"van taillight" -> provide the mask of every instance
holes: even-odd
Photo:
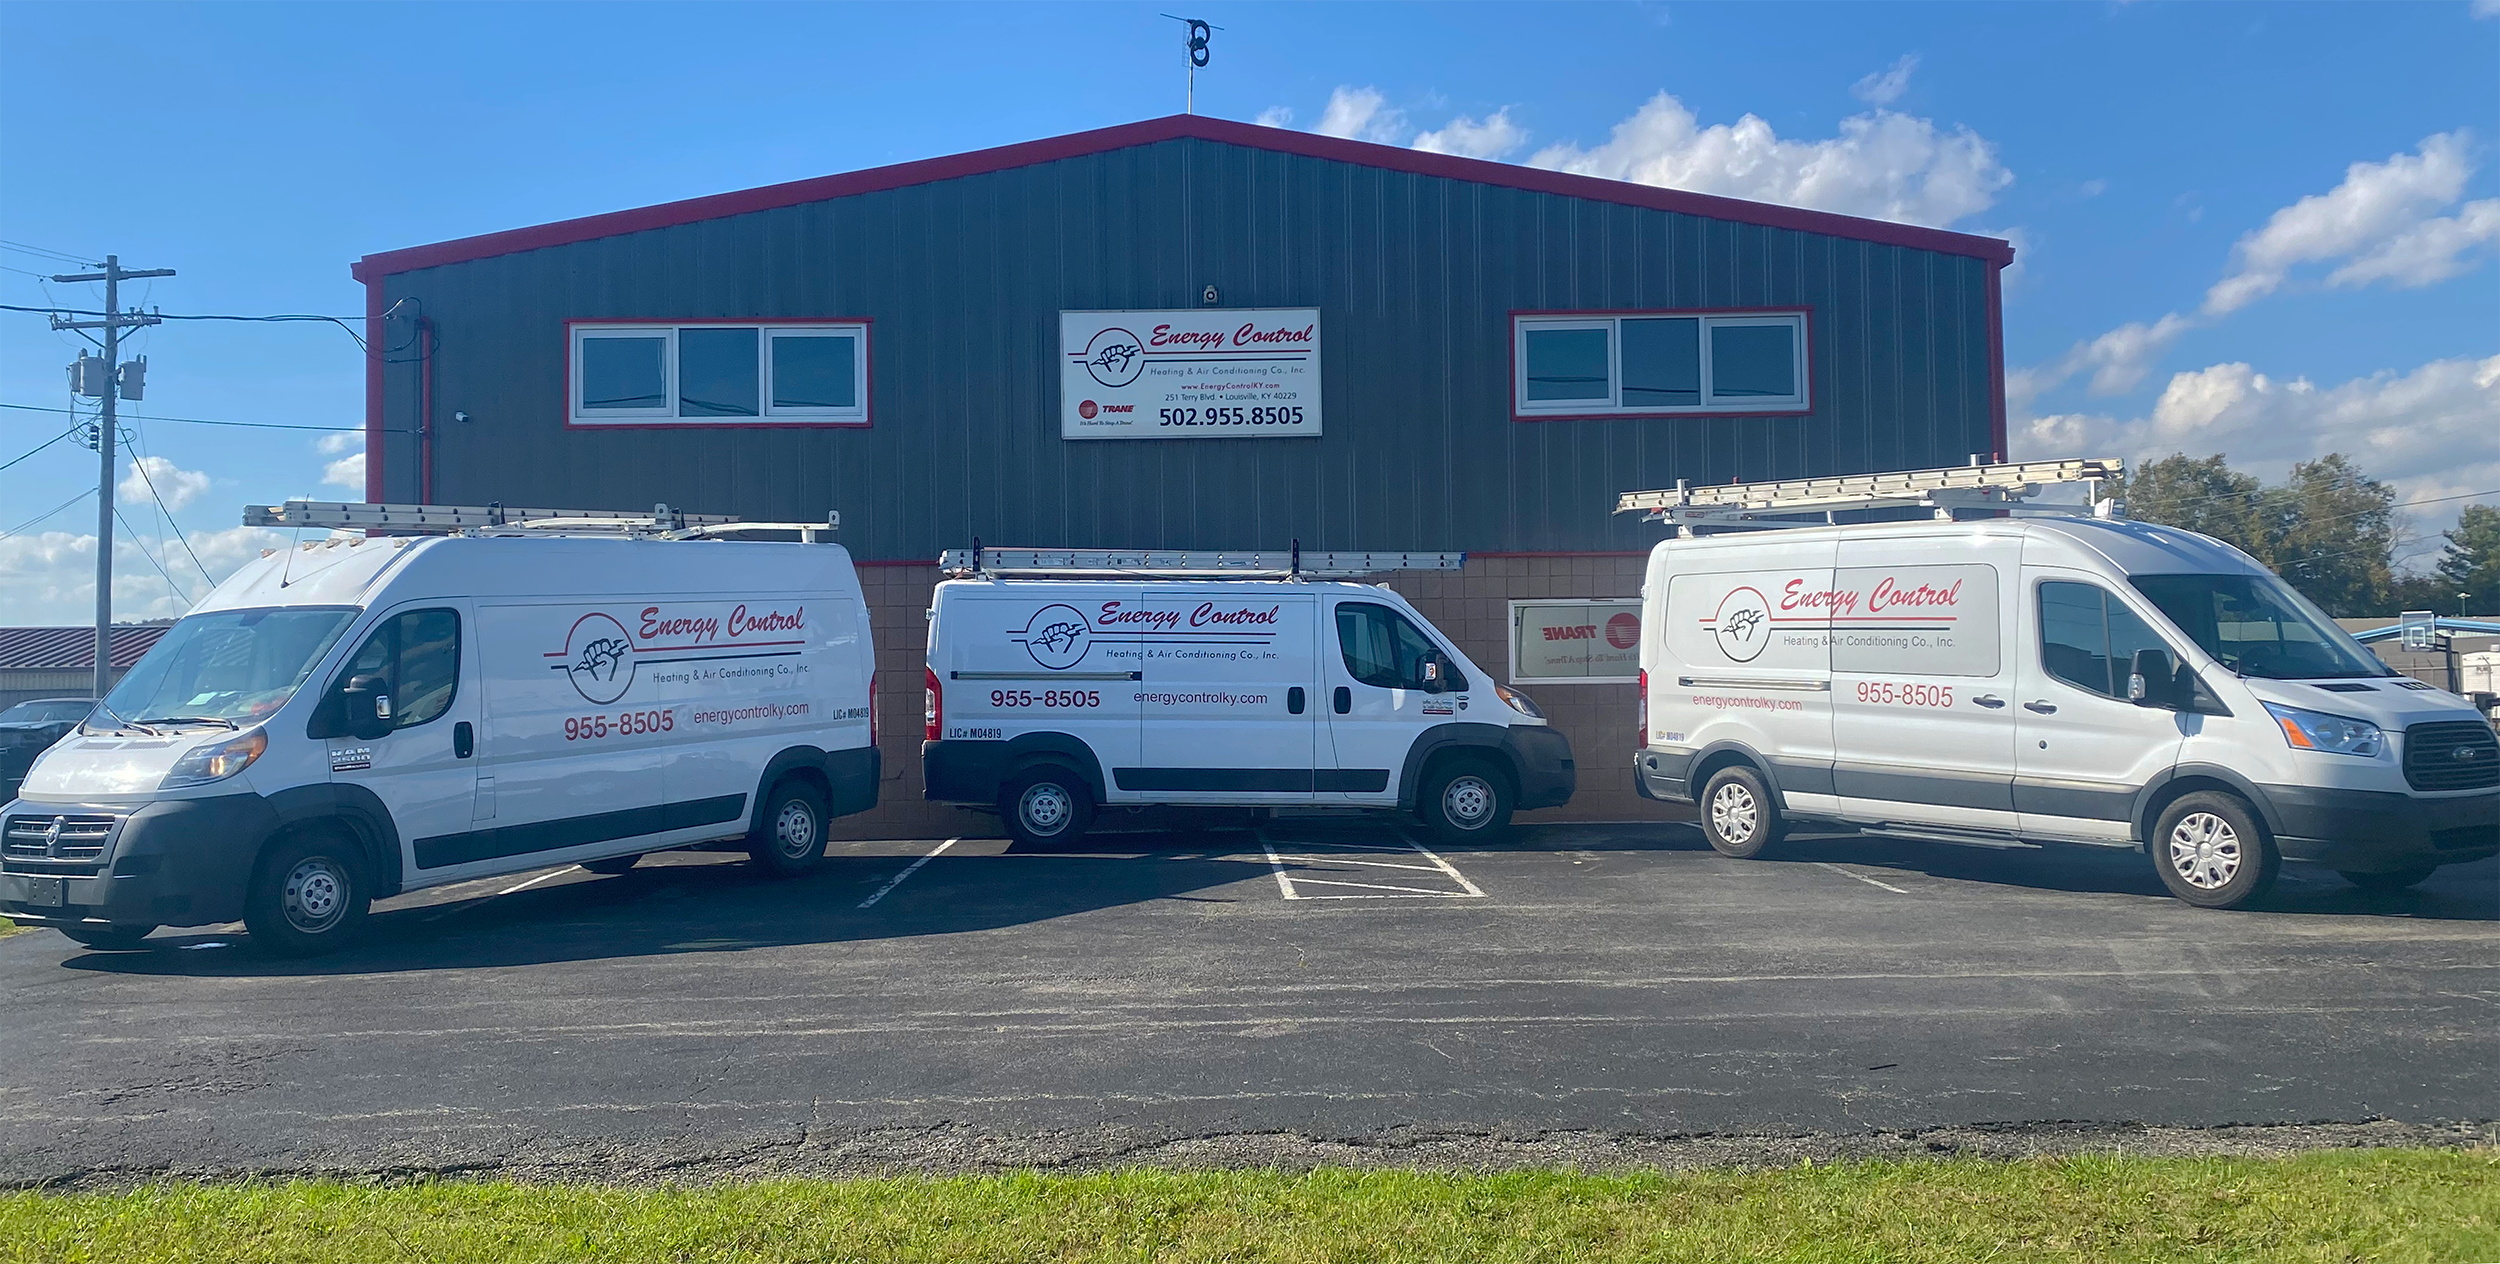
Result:
[[[1649,741],[1649,708],[1647,672],[1643,670],[1638,673],[1638,719],[1640,730],[1637,748],[1645,750]]]
[[[925,681],[924,728],[924,741],[939,741],[942,730],[942,687],[933,669],[924,669]]]
[[[868,722],[871,748],[879,745],[879,711],[876,675],[872,669],[868,689]]]

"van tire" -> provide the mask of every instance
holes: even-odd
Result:
[[[1776,800],[1762,776],[1750,766],[1732,765],[1718,770],[1708,779],[1698,800],[1701,828],[1711,847],[1721,855],[1742,859],[1756,858],[1781,839],[1787,826]]]
[[[630,872],[642,858],[642,852],[626,855],[581,862],[579,867],[594,874],[613,876]]]
[[[778,782],[767,797],[759,828],[748,836],[748,851],[756,866],[774,878],[794,878],[814,870],[823,858],[827,842],[826,823],[829,818],[824,796],[806,779],[791,777]]]
[[[1500,839],[1507,832],[1515,799],[1507,779],[1496,769],[1479,759],[1458,759],[1440,764],[1426,777],[1417,807],[1424,824],[1444,843],[1488,842]]]
[[[2181,796],[2162,811],[2147,848],[2158,875],[2173,896],[2198,908],[2233,909],[2260,897],[2273,883],[2280,869],[2280,855],[2251,806],[2234,794],[2201,790]]]
[[[152,924],[116,924],[108,926],[86,925],[58,925],[64,935],[87,947],[102,951],[131,951],[141,949],[144,941],[157,927]]]
[[[371,901],[361,851],[344,833],[308,833],[284,837],[263,853],[246,890],[244,921],[254,945],[283,956],[310,956],[334,951],[352,941],[360,931]]]
[[[1008,834],[1015,843],[1037,847],[1067,842],[1084,834],[1093,820],[1094,806],[1087,782],[1080,774],[1059,765],[1039,765],[1009,778],[1000,794],[999,810]]]
[[[2413,887],[2431,876],[2438,866],[2425,864],[2391,871],[2365,872],[2344,870],[2338,872],[2352,885],[2368,891],[2389,892]]]

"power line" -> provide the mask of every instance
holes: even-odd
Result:
[[[213,587],[216,581],[210,576],[189,545],[180,525],[173,517],[173,510],[154,486],[146,466],[148,455],[143,451],[133,464],[169,525],[198,570]],[[138,447],[135,434],[131,432],[124,432],[133,447]]]
[[[193,604],[183,589],[173,580],[161,561],[145,547],[138,532],[116,508],[113,514],[128,533],[135,548],[148,558],[180,602],[187,608]]]
[[[122,413],[121,417],[138,420],[244,428],[278,429],[338,433],[361,432],[366,428],[362,426],[321,426],[287,423],[252,422]],[[0,409],[47,412],[78,416],[74,409],[22,404],[0,403]],[[415,433],[406,428],[389,428],[384,433]]]
[[[88,257],[73,255],[19,242],[0,240],[0,247],[27,254],[85,266],[93,266],[93,261]]]
[[[1,472],[47,449],[61,440],[67,438],[83,429],[87,423],[81,421],[17,457],[11,459],[5,463],[0,463]]]
[[[10,538],[54,516],[87,497],[95,494],[95,488],[85,488],[67,500],[5,532],[0,532],[0,540]]]

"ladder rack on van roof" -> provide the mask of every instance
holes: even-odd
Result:
[[[2018,515],[2119,517],[2119,504],[2101,496],[2101,482],[2121,476],[2124,462],[2116,459],[2071,459],[1967,466],[1806,479],[1698,486],[1680,480],[1674,489],[1622,493],[1615,513],[1646,511],[1646,520],[1672,522],[1688,536],[1698,527],[1772,529],[1831,525],[1838,512],[1907,507],[1931,509],[1937,519],[1950,520],[1961,510],[1997,511]],[[2083,503],[2036,503],[2032,501],[2045,487],[2078,483],[2085,489]],[[1799,520],[1805,514],[1821,515],[1820,520]]]
[[[757,531],[797,532],[803,542],[814,542],[818,533],[839,529],[838,510],[821,522],[747,522],[734,516],[689,514],[660,503],[647,512],[516,507],[499,504],[464,506],[290,500],[279,506],[245,506],[244,525],[286,529],[309,528],[359,531],[387,535],[423,534],[501,536],[542,534],[621,535],[639,538],[695,539]]]
[[[951,576],[1014,577],[1116,576],[1125,578],[1208,579],[1263,579],[1344,578],[1405,570],[1458,570],[1464,565],[1464,552],[1304,552],[1297,543],[1288,551],[1234,551],[1000,548],[976,544],[972,548],[943,550],[938,563],[942,572]]]

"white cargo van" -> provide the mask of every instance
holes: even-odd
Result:
[[[1637,789],[1655,799],[1697,803],[1710,844],[1728,856],[1755,856],[1793,821],[1839,822],[1873,834],[1990,846],[2062,843],[2146,851],[2170,891],[2200,907],[2236,907],[2266,890],[2283,859],[2324,863],[2365,888],[2395,888],[2500,851],[2500,741],[2463,699],[2394,673],[2282,580],[2230,545],[2191,532],[2121,520],[2109,502],[2058,509],[2036,499],[2053,483],[2096,484],[2118,464],[2077,460],[1626,495],[1621,509],[1648,509],[1683,529],[1654,550],[1645,580]],[[1922,505],[1936,520],[1838,526],[1798,525],[1789,514]]]
[[[928,799],[997,808],[1013,838],[1036,843],[1072,838],[1087,829],[1097,805],[1332,806],[1416,811],[1445,839],[1489,839],[1505,829],[1512,811],[1564,804],[1576,786],[1569,745],[1526,697],[1506,688],[1458,651],[1399,595],[1385,587],[1319,579],[1408,568],[1457,569],[1462,554],[1159,553],[1082,550],[949,550],[930,613],[924,769]]]
[[[246,516],[273,525],[451,531],[454,535],[334,536],[263,554],[220,585],[136,664],[86,722],[36,763],[0,818],[0,914],[54,926],[91,946],[130,947],[155,927],[244,920],[256,943],[285,952],[321,951],[348,939],[375,897],[565,862],[617,873],[650,851],[736,839],[771,873],[802,873],[822,856],[827,818],[872,807],[878,784],[867,611],[847,553],[837,545],[704,538],[773,526],[685,516],[295,503]]]

